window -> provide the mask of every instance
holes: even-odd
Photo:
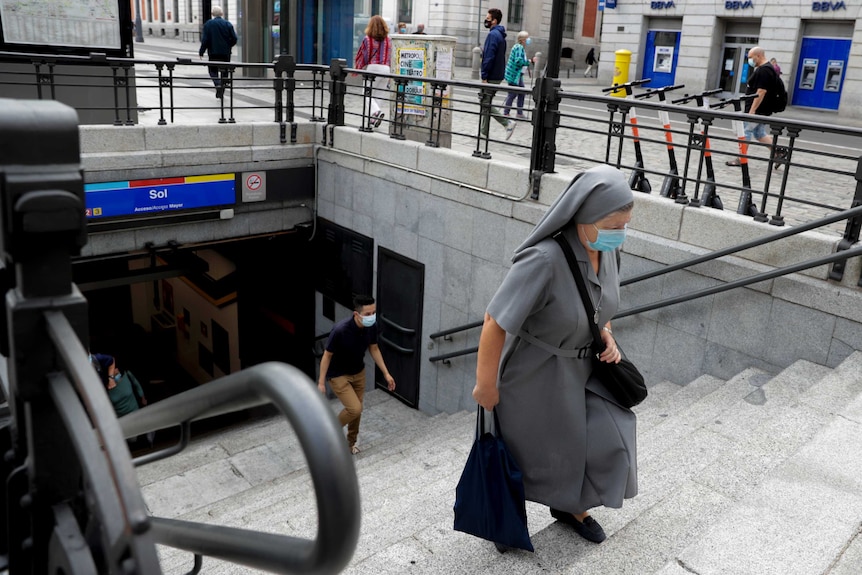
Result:
[[[412,0],[398,0],[398,22],[411,23],[412,21]]]
[[[508,9],[508,20],[507,24],[511,27],[523,25],[523,0],[509,0]]]
[[[574,38],[575,34],[575,24],[577,4],[575,0],[566,0],[564,4],[563,27],[563,36],[567,38]]]

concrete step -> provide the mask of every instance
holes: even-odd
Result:
[[[401,508],[387,502],[408,500],[412,493],[426,498],[433,490],[430,486],[440,477],[446,478],[453,468],[460,471],[472,441],[476,414],[463,412],[452,415],[423,416],[409,428],[392,429],[388,438],[381,437],[375,444],[366,444],[362,453],[354,458],[362,500],[363,525],[380,517],[380,531],[388,533],[393,520],[400,518]],[[270,482],[257,485],[179,515],[180,519],[283,533],[310,538],[315,536],[317,527],[314,494],[307,470],[303,468]],[[180,573],[188,566],[188,554],[164,547],[160,551],[164,571]],[[366,413],[374,413],[373,419],[398,418],[397,412],[410,409],[403,405],[392,405],[385,411],[369,402],[366,406]],[[386,500],[378,503],[375,494],[386,494]],[[235,567],[225,563],[228,573]],[[455,502],[452,488],[450,506]],[[364,435],[364,420],[360,438]]]
[[[667,386],[674,386],[665,392],[658,394],[657,398],[653,398],[652,387],[646,400],[634,410],[638,417],[638,430],[641,435],[648,430],[665,422],[674,414],[679,413],[705,396],[713,392],[726,383],[726,381],[709,375],[702,375],[683,387],[667,381]]]
[[[705,378],[679,388],[664,386],[638,408],[639,418],[652,419],[639,436],[639,495],[617,510],[599,508],[592,511],[610,537],[601,545],[593,545],[575,536],[571,529],[552,520],[545,506],[527,503],[529,525],[536,553],[515,552],[499,555],[491,543],[452,530],[454,491],[474,437],[475,411],[430,417],[398,414],[406,406],[383,402],[376,408],[367,403],[368,423],[375,413],[381,435],[354,458],[363,502],[360,541],[345,575],[470,573],[507,574],[557,573],[563,575],[734,573],[828,573],[810,555],[818,553],[828,539],[847,547],[843,556],[828,549],[836,575],[859,572],[853,559],[862,556],[862,544],[849,544],[862,519],[856,510],[862,509],[862,465],[850,446],[862,439],[862,399],[857,399],[862,354],[855,354],[834,370],[800,360],[772,378],[757,370],[747,370],[726,382]],[[307,472],[303,468],[182,514],[180,518],[306,537],[316,535],[316,511]],[[769,570],[768,563],[779,561],[781,553],[765,552],[769,561],[751,557],[762,552],[758,532],[773,535],[773,529],[760,523],[760,514],[779,525],[773,536],[796,541],[795,568]],[[191,555],[160,547],[164,573],[186,573],[191,567]],[[205,557],[204,574],[261,573]],[[800,541],[806,519],[824,533]],[[800,499],[808,490],[815,496],[810,505]],[[734,535],[738,531],[758,542],[746,547],[746,537]],[[396,422],[386,435],[386,417]],[[220,447],[225,453],[233,449],[222,439]],[[806,479],[807,475],[818,476],[813,486]],[[842,459],[834,463],[830,450]],[[723,549],[732,540],[733,550]]]
[[[796,401],[790,397],[773,410],[772,440],[802,443],[788,458],[771,468],[760,483],[748,490],[734,490],[731,485],[725,488],[738,498],[720,514],[714,513],[712,523],[706,533],[675,556],[658,572],[663,575],[673,575],[681,572],[708,575],[723,573],[769,575],[799,575],[817,573],[859,572],[860,563],[852,564],[860,557],[859,527],[862,522],[862,458],[858,455],[862,441],[862,385],[860,381],[862,354],[856,352],[821,380],[799,391]],[[752,430],[767,443],[766,425]],[[806,430],[812,431],[810,439],[805,440]],[[782,388],[785,393],[792,384]]]
[[[594,513],[610,536],[607,542],[594,551],[589,545],[570,565],[575,573],[650,573],[660,568],[687,545],[693,536],[705,532],[716,516],[732,505],[734,499],[707,481],[729,476],[733,480],[736,468],[749,462],[748,454],[736,444],[737,436],[720,434],[710,428],[723,417],[731,421],[741,405],[748,405],[752,394],[784,397],[787,388],[820,378],[831,370],[805,362],[799,362],[762,386],[749,389],[750,382],[763,380],[758,370],[747,370],[697,401],[680,395],[680,401],[690,405],[689,409],[680,411],[678,421],[668,418],[664,435],[652,435],[661,440],[656,448],[645,435],[639,441],[641,453],[659,451],[658,455],[640,460],[639,472],[640,494],[619,510],[598,510]],[[799,442],[787,441],[790,445],[783,450],[773,443],[773,458],[780,461],[798,447]],[[761,406],[761,413],[746,415],[764,425],[772,416]],[[756,482],[763,476],[752,473],[756,466],[751,465],[750,481]],[[638,562],[631,562],[632,550],[637,550]],[[667,436],[677,439],[668,445],[662,439]],[[763,458],[757,457],[756,461],[763,464]],[[785,414],[776,408],[778,416]]]
[[[690,385],[696,385],[687,395],[681,395],[681,406],[678,410],[674,405],[675,412],[659,425],[652,426],[639,435],[639,462],[644,462],[670,448],[682,438],[692,433],[744,398],[770,377],[758,368],[749,368],[723,383],[707,376],[701,376]]]

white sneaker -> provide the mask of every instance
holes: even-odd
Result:
[[[510,139],[517,125],[517,123],[513,120],[509,120],[507,124],[506,131],[506,137],[505,135],[506,140]]]

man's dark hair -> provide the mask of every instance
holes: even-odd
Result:
[[[496,20],[498,25],[502,22],[503,16],[502,11],[497,8],[492,8],[488,10],[488,14],[491,16],[492,20]]]
[[[354,311],[359,312],[363,307],[371,305],[375,303],[375,299],[368,295],[360,295],[355,296],[353,300]]]

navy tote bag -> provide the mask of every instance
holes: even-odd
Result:
[[[484,409],[479,405],[474,443],[457,486],[454,508],[454,529],[509,547],[534,551],[528,531],[522,473],[506,447],[502,437],[496,408],[493,413],[496,435],[484,431]]]

